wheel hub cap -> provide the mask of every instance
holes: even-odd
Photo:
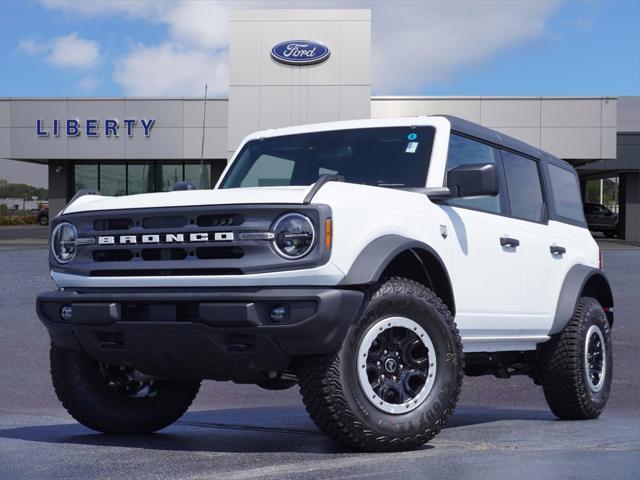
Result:
[[[598,392],[604,383],[606,370],[606,349],[604,337],[600,328],[596,325],[593,325],[588,329],[585,341],[584,358],[584,363],[586,372],[586,376],[590,387],[594,392]]]
[[[432,388],[436,377],[436,360],[435,349],[429,335],[417,322],[405,317],[390,317],[377,322],[368,329],[360,344],[358,352],[358,377],[361,388],[369,400],[376,408],[391,414],[400,414],[412,411],[424,402]]]
[[[388,373],[394,373],[396,369],[397,365],[397,362],[392,358],[387,358],[384,363],[385,369]]]

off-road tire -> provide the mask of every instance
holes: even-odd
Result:
[[[612,378],[612,354],[610,325],[600,304],[595,298],[581,297],[578,302],[574,313],[570,321],[561,333],[554,337],[542,346],[539,364],[540,377],[545,397],[550,408],[557,417],[569,420],[594,419],[600,415],[608,399]],[[588,381],[585,367],[584,352],[587,332],[592,325],[598,326],[605,339],[605,357],[604,382],[598,392],[593,390]]]
[[[200,386],[200,381],[190,380],[158,380],[155,384],[156,393],[154,397],[134,398],[115,391],[107,385],[101,375],[98,363],[81,351],[64,349],[53,344],[50,350],[51,373],[53,385],[57,396],[71,416],[86,427],[97,431],[111,434],[130,435],[148,434],[164,428],[179,419],[187,410],[196,396]]]
[[[368,290],[364,306],[360,316],[349,329],[339,350],[328,355],[306,357],[299,362],[297,370],[301,394],[307,410],[319,429],[335,441],[350,448],[368,451],[397,451],[415,449],[433,438],[444,426],[448,417],[454,410],[461,388],[464,365],[461,340],[452,316],[446,305],[429,289],[417,282],[393,276]],[[366,396],[358,381],[356,357],[359,343],[371,326],[384,317],[403,316],[413,320],[426,330],[433,343],[437,358],[437,368],[432,389],[422,404],[414,410],[401,414],[390,414],[377,409]]]

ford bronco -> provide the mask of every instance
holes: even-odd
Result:
[[[438,434],[456,405],[464,375],[528,376],[542,388],[552,412],[564,420],[597,418],[607,402],[612,376],[613,295],[599,261],[599,249],[587,230],[576,173],[568,163],[503,134],[454,117],[434,116],[329,123],[256,132],[244,139],[214,189],[177,191],[108,198],[96,192],[80,192],[51,223],[50,250],[51,276],[59,289],[39,295],[36,308],[51,337],[51,372],[56,394],[73,417],[90,429],[115,434],[145,434],[167,427],[188,409],[204,379],[256,384],[267,389],[283,389],[298,385],[309,414],[321,430],[343,445],[372,452],[417,448]]]

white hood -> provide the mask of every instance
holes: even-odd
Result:
[[[216,190],[198,190],[163,192],[114,197],[94,195],[84,195],[65,208],[63,214],[91,211],[118,210],[127,209],[214,205],[249,204],[302,204],[310,186],[297,186],[293,187],[273,187],[239,188]]]

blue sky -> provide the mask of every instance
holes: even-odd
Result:
[[[591,2],[573,1],[494,2],[338,1],[304,3],[305,7],[371,8],[373,21],[373,94],[430,95],[640,95],[640,0]],[[177,2],[113,1],[89,3],[71,0],[25,1],[0,0],[0,96],[48,96],[201,95],[203,82],[207,81],[214,95],[226,96],[227,72],[227,12],[230,7],[290,6],[285,2]]]

